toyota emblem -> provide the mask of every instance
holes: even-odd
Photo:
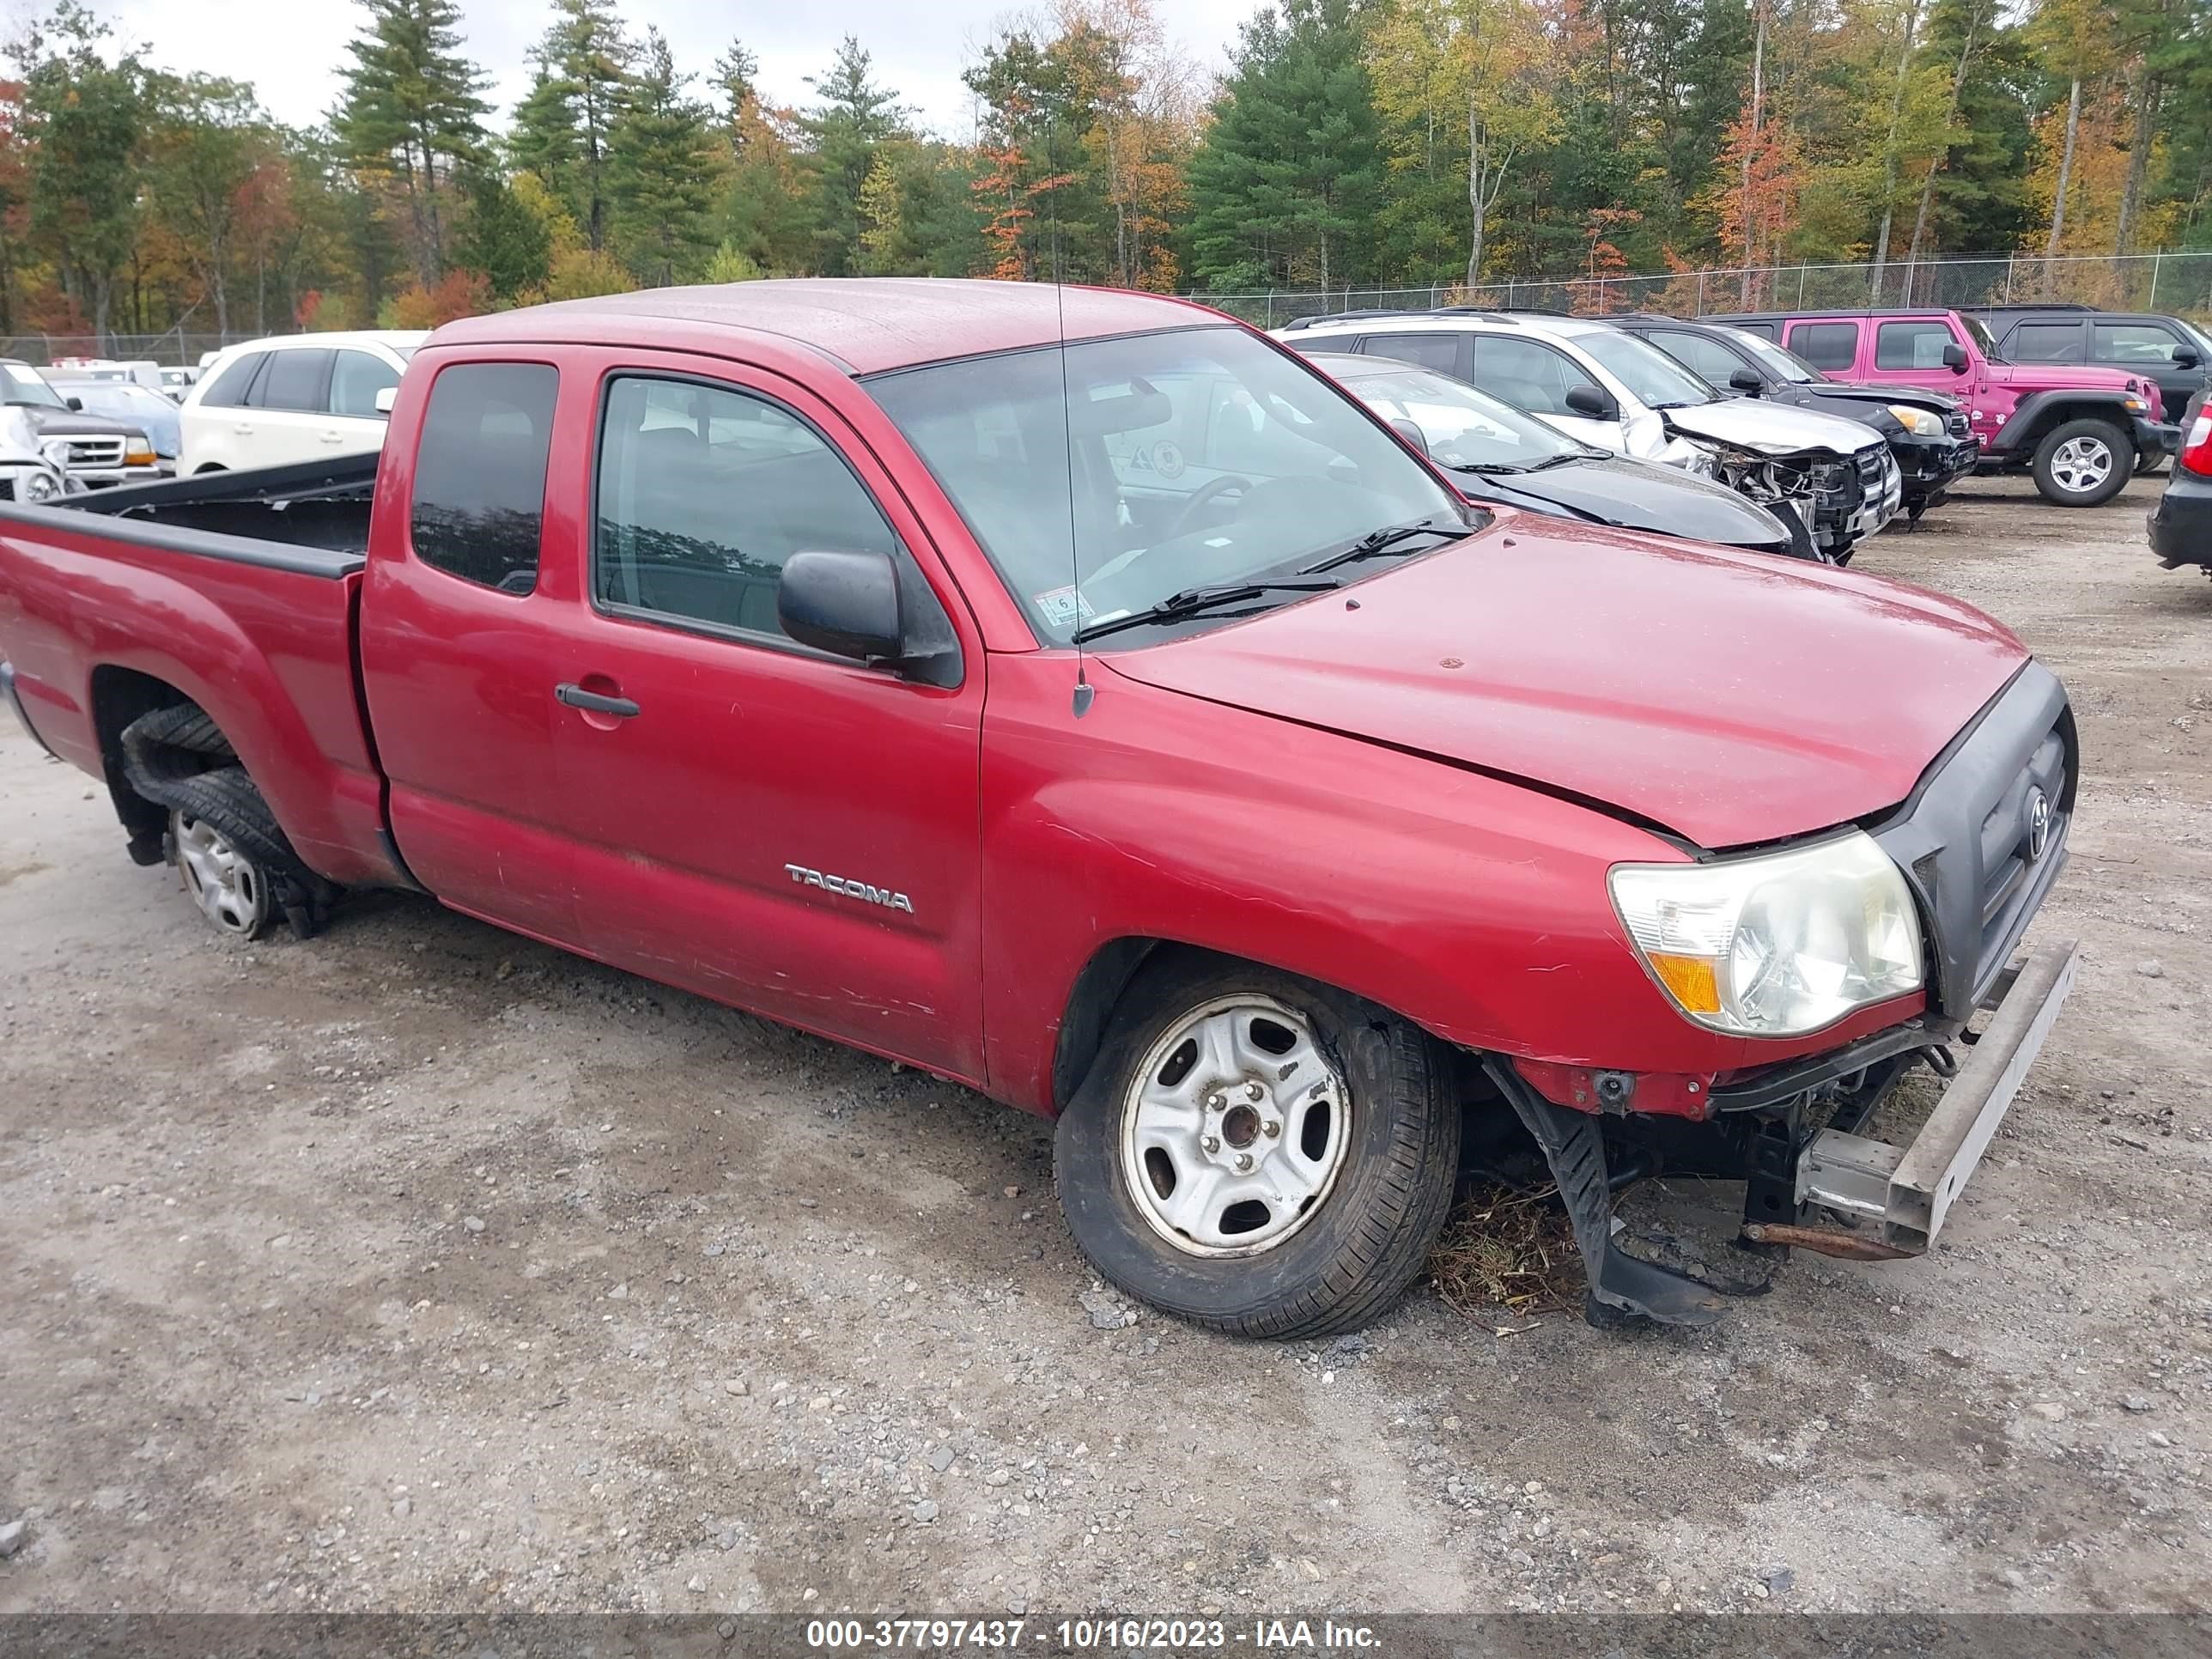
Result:
[[[2051,809],[2048,798],[2041,789],[2032,787],[2027,797],[2027,850],[2030,862],[2040,860],[2048,847],[2051,825]]]

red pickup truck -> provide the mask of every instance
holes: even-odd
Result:
[[[1414,1278],[1453,1199],[1462,1139],[1523,1125],[1552,1163],[1584,1251],[1593,1321],[1712,1319],[1714,1286],[1629,1256],[1608,1237],[1612,1192],[1668,1167],[1744,1177],[1747,1241],[1873,1256],[1924,1249],[1994,1131],[2071,982],[2069,944],[2012,958],[2065,858],[2079,761],[2065,693],[2007,631],[1960,603],[1861,575],[1468,502],[1372,414],[1275,343],[1205,309],[1152,296],[999,283],[799,282],[592,299],[451,325],[413,359],[380,457],[192,480],[0,512],[0,683],[39,741],[105,781],[139,861],[173,863],[215,927],[249,937],[283,917],[309,933],[351,888],[413,888],[500,927],[874,1051],[1056,1119],[1056,1181],[1075,1239],[1115,1284],[1181,1316],[1254,1335],[1318,1333],[1371,1317]],[[1931,1117],[1902,1147],[1857,1133],[1912,1063],[1948,1078]]]
[[[1750,313],[1715,318],[1778,342],[1816,368],[1839,380],[1911,386],[1953,394],[1967,404],[1971,432],[1982,441],[1982,471],[2029,471],[2043,499],[2064,507],[2098,506],[2124,489],[2133,471],[2149,470],[2177,448],[2179,427],[2159,422],[2159,388],[2148,376],[2096,366],[2004,362],[1981,321],[1953,310],[1922,312],[1840,312]]]

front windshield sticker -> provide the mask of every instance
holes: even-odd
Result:
[[[1089,601],[1071,585],[1032,595],[1032,601],[1051,627],[1057,630],[1066,631],[1094,619],[1095,613]]]

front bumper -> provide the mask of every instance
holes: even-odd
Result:
[[[1908,1255],[1925,1252],[1939,1233],[1954,1201],[1967,1184],[2047,1036],[2074,982],[2078,960],[2078,944],[2069,939],[2043,946],[2001,979],[1984,1005],[1994,1016],[1917,1134],[1904,1147],[1832,1129],[1820,1130],[1797,1158],[1796,1191],[1797,1204],[1827,1209],[1875,1233],[1885,1255]]]
[[[68,476],[88,489],[98,489],[134,484],[163,482],[175,477],[173,462],[164,461],[153,465],[104,467],[97,466],[72,466],[68,469]]]
[[[1940,502],[1954,483],[1973,471],[1980,460],[1980,441],[1975,438],[1907,436],[1892,441],[1892,452],[1900,468],[1904,505],[1917,512]]]
[[[2156,422],[2142,417],[2134,419],[2134,439],[2138,453],[2163,453],[2169,455],[2178,453],[2180,445],[2181,429],[2179,424]]]

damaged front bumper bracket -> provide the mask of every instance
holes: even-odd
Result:
[[[2045,945],[2001,984],[2002,993],[1989,1006],[1994,1017],[1916,1136],[1905,1147],[1832,1130],[1822,1130],[1806,1146],[1798,1160],[1796,1195],[1799,1205],[1822,1206],[1873,1227],[1854,1237],[1876,1239],[1894,1255],[1918,1255],[1929,1248],[1972,1176],[2046,1038],[2075,981],[2079,943],[2069,939]]]

